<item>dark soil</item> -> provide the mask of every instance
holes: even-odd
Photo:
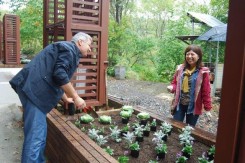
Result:
[[[108,141],[104,146],[103,144],[102,148],[106,148],[108,146],[113,149],[114,149],[114,153],[113,157],[117,160],[119,156],[121,156],[125,155],[129,157],[129,162],[132,163],[147,163],[151,160],[157,160],[157,158],[155,150],[154,151],[155,145],[152,141],[153,137],[153,132],[152,130],[149,137],[144,137],[144,141],[139,143],[140,145],[140,153],[138,158],[134,158],[130,156],[130,151],[127,147],[126,141],[123,138],[121,143],[117,143],[114,141],[109,137]],[[180,152],[182,148],[182,144],[181,146],[178,137],[180,133],[172,132],[172,133],[167,139],[167,151],[168,151],[165,157],[165,159],[159,160],[157,161],[160,162],[175,162],[176,160],[176,154]],[[188,159],[188,163],[197,163],[198,161],[198,157],[201,157],[203,152],[208,151],[209,147],[197,141],[194,141],[193,148],[193,153],[189,160]],[[126,124],[122,124],[121,119],[121,118],[118,113],[110,114],[111,118],[112,116],[112,124],[116,125],[121,129]],[[99,123],[97,118],[93,123],[94,126],[96,126],[96,129],[100,129],[104,126],[105,131],[103,135],[108,137],[111,133],[109,129],[110,125],[104,125]],[[89,128],[90,130],[92,125],[88,124],[81,124],[81,129],[83,126],[86,130],[85,132],[87,133]],[[129,123],[131,127],[133,122],[138,121],[138,120],[134,114],[130,119]],[[158,124],[157,129],[159,129],[160,124]],[[132,132],[132,130],[129,131]]]

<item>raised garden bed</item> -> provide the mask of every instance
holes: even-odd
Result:
[[[114,158],[109,155],[86,135],[86,130],[84,133],[73,124],[74,120],[78,118],[78,115],[72,116],[65,116],[56,110],[53,110],[48,116],[48,123],[49,127],[48,132],[47,155],[48,155],[49,162],[80,162],[117,162],[118,157],[128,152],[126,145],[123,141],[119,144],[109,139],[107,144],[104,146],[110,146],[114,151]],[[194,152],[188,162],[197,162],[198,157],[201,157],[202,153],[206,151],[211,145],[215,144],[215,136],[200,129],[195,129],[192,134],[196,141],[194,142],[193,146]],[[181,151],[181,146],[178,140],[179,129],[185,126],[183,123],[178,122],[168,119],[174,127],[171,136],[169,136],[166,143],[168,147],[168,152],[164,160],[157,161],[159,162],[174,162],[176,159],[176,154]],[[139,143],[141,148],[139,158],[134,158],[129,155],[130,161],[128,162],[147,162],[150,160],[156,160],[156,154],[152,145],[153,132],[151,132],[150,136],[144,138],[144,142]],[[112,116],[112,123],[116,123],[120,127],[125,126],[121,122],[121,118],[118,110],[109,110],[107,111],[103,111],[97,112],[101,115],[108,115]],[[99,123],[97,119],[92,123],[98,127],[105,127],[105,135],[108,134],[110,125],[103,125]],[[156,115],[150,115],[157,120],[159,124],[166,119],[162,119]],[[132,116],[129,123],[135,122],[136,117]],[[135,108],[135,115],[143,108]],[[86,128],[90,128],[90,124],[82,124],[82,126]]]

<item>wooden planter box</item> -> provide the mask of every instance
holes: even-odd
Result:
[[[54,109],[47,115],[48,131],[47,141],[46,154],[49,162],[55,162],[75,163],[73,162],[84,163],[89,162],[94,163],[101,162],[105,163],[109,162],[113,163],[118,161],[108,154],[92,140],[71,122],[71,116],[62,115],[58,110]],[[192,132],[193,137],[200,142],[206,145],[210,146],[215,144],[215,136],[212,134],[197,128]],[[178,122],[172,119],[164,119],[159,115],[151,114],[151,118],[155,118],[158,121],[167,121],[171,123],[175,132],[186,125],[184,123]],[[114,108],[118,108],[122,106],[121,104],[113,100],[109,100],[110,106],[114,106]],[[112,112],[118,112],[118,110],[108,110],[106,111],[99,111],[98,114],[112,114]],[[141,111],[145,108],[135,108],[135,115]],[[72,118],[77,118],[76,116]]]

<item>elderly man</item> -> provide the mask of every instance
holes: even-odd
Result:
[[[62,41],[53,43],[44,48],[41,52],[34,57],[31,62],[26,65],[19,73],[10,80],[11,85],[18,95],[24,109],[24,141],[22,153],[22,163],[30,163],[34,162],[37,163],[45,162],[44,152],[46,143],[47,129],[46,117],[47,113],[51,111],[51,109],[57,105],[58,101],[62,98],[65,102],[74,103],[77,108],[80,109],[84,108],[86,105],[85,101],[81,98],[79,96],[71,84],[70,80],[79,63],[79,59],[87,56],[87,52],[91,51],[90,47],[93,39],[87,34],[80,32],[73,36],[72,41]]]

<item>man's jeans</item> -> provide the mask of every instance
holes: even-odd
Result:
[[[183,122],[185,117],[186,117],[186,123],[192,126],[195,126],[199,117],[199,115],[187,114],[185,113],[187,113],[188,105],[181,105],[180,103],[179,108],[178,112],[176,109],[176,111],[173,118],[176,120]]]
[[[17,88],[17,92],[18,94],[24,110],[23,116],[24,120],[24,140],[22,152],[22,158],[21,162],[24,163],[44,163],[45,161],[45,156],[44,156],[46,141],[47,133],[47,129],[46,114],[40,111],[38,107],[33,104],[29,99],[23,92],[23,91]]]

